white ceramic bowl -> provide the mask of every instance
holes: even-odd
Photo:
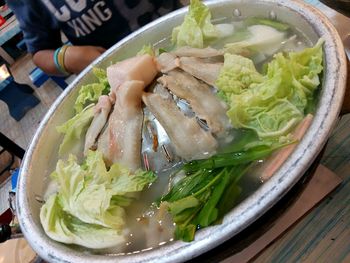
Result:
[[[336,122],[342,103],[345,88],[346,74],[346,68],[345,57],[341,41],[336,31],[327,18],[316,9],[301,2],[284,0],[280,1],[265,0],[257,1],[222,0],[207,2],[212,12],[213,18],[232,17],[234,9],[239,9],[243,16],[260,16],[267,17],[273,11],[279,20],[293,25],[300,30],[314,43],[321,37],[325,38],[324,51],[325,67],[321,94],[314,120],[310,128],[293,153],[273,177],[226,215],[221,225],[206,228],[198,232],[194,242],[188,243],[176,241],[152,250],[135,254],[123,256],[88,255],[52,240],[45,234],[39,219],[40,203],[36,201],[35,196],[43,194],[46,186],[46,178],[55,167],[60,136],[55,130],[55,126],[64,122],[73,115],[73,106],[79,86],[95,80],[92,73],[92,66],[106,67],[113,61],[133,56],[145,43],[154,43],[168,37],[173,27],[180,24],[186,12],[186,8],[174,12],[155,21],[132,34],[115,45],[80,74],[74,82],[60,96],[46,115],[34,137],[26,153],[21,170],[18,186],[17,198],[18,216],[22,231],[32,247],[42,258],[50,262],[146,262],[161,261],[165,262],[184,261],[192,258],[213,248],[244,229],[262,215],[282,197],[302,176],[324,145],[330,133]]]

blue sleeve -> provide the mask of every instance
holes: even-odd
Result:
[[[39,1],[25,0],[8,0],[7,3],[10,8],[14,13],[19,23],[20,27],[23,32],[25,42],[27,46],[28,52],[33,54],[40,50],[51,49],[55,49],[61,45],[61,36],[59,28],[57,23],[54,19],[50,14],[51,14]]]

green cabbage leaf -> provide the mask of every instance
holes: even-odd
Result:
[[[264,77],[257,71],[252,60],[238,55],[225,53],[224,58],[224,65],[220,72],[219,78],[217,79],[216,84],[220,89],[222,91],[226,93],[226,95],[235,94],[240,94],[250,87],[252,84],[256,84],[260,83],[264,81]]]
[[[87,104],[93,103],[97,102],[100,96],[108,94],[110,87],[107,78],[106,70],[98,68],[93,68],[93,72],[95,76],[98,80],[98,82],[85,85],[80,88],[79,93],[74,106],[76,113],[80,113],[84,108]]]
[[[40,219],[45,232],[51,238],[56,241],[68,244],[75,244],[89,248],[96,249],[100,249],[118,246],[125,244],[125,238],[118,230],[104,227],[99,225],[85,223],[75,217],[64,211],[59,201],[58,195],[54,194],[48,199],[41,209],[40,214]]]
[[[68,153],[78,153],[81,142],[81,138],[84,137],[86,132],[90,125],[93,119],[94,115],[94,104],[90,104],[79,113],[61,125],[56,127],[56,130],[60,133],[64,134],[63,140],[59,148],[59,155],[61,156]]]
[[[148,45],[144,45],[141,49],[142,50],[138,51],[137,55],[140,56],[138,55],[143,55],[147,54],[151,56],[155,56],[156,54],[154,49],[152,45],[150,44],[146,44]]]
[[[203,4],[200,0],[191,0],[189,11],[185,17],[183,23],[179,26],[174,28],[172,32],[172,43],[179,47],[182,46],[189,46],[197,48],[203,48],[206,40],[214,39],[219,36],[219,32],[216,28],[211,22],[211,14],[209,8]]]
[[[110,234],[115,236],[118,241],[125,226],[125,220],[126,214],[125,207],[129,205],[136,197],[136,193],[141,191],[151,183],[155,181],[156,177],[153,172],[147,172],[140,169],[134,172],[117,164],[112,165],[108,171],[106,167],[101,153],[97,151],[89,151],[86,160],[79,166],[77,159],[74,155],[70,155],[67,161],[59,160],[56,166],[56,170],[51,174],[52,179],[58,184],[58,191],[55,195],[55,201],[51,196],[41,209],[41,221],[47,234],[54,239],[61,242],[78,244],[89,247],[93,247],[92,244],[82,244],[81,240],[75,237],[90,234],[81,232],[76,233],[76,231],[83,231],[92,232],[97,229],[96,233],[97,239],[99,232],[107,234],[107,242]],[[73,227],[70,233],[65,231],[61,231],[61,228],[75,223],[83,226],[77,229]],[[96,244],[95,248],[100,248],[104,245]],[[55,227],[49,226],[52,222],[56,222]],[[57,207],[55,211],[51,210],[53,206]],[[64,236],[69,234],[69,238]],[[69,242],[65,242],[66,238]]]
[[[221,93],[223,93],[230,106],[227,113],[234,128],[245,128],[254,130],[260,138],[278,139],[282,136],[287,135],[290,131],[303,117],[309,103],[313,100],[315,91],[320,84],[320,74],[323,70],[322,59],[323,58],[322,47],[324,41],[321,38],[314,47],[307,48],[299,52],[292,52],[285,54],[279,52],[267,66],[267,73],[264,75],[259,74],[250,60],[241,56],[230,54],[225,54],[225,62],[217,80],[216,84]]]

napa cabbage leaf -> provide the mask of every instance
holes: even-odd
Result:
[[[90,104],[79,113],[61,125],[56,127],[56,129],[59,133],[64,134],[63,140],[59,148],[59,155],[61,156],[67,153],[78,153],[80,145],[81,139],[84,136],[92,121],[94,116],[94,104]]]
[[[107,78],[106,70],[99,68],[93,68],[93,73],[97,79],[98,81],[94,83],[87,84],[82,86],[79,91],[78,96],[75,102],[74,108],[76,112],[76,113],[80,113],[84,108],[87,104],[94,103],[98,101],[98,99],[101,95],[105,95],[109,93],[110,87]]]
[[[174,28],[172,32],[172,43],[179,47],[184,46],[189,46],[193,47],[200,48],[204,47],[204,41],[216,38],[219,36],[219,32],[215,26],[211,22],[211,14],[209,8],[205,5],[199,0],[191,0],[188,12],[184,19],[184,22],[179,26]]]
[[[51,238],[56,241],[68,244],[75,244],[89,248],[95,249],[99,249],[113,247],[124,244],[126,240],[119,230],[104,227],[99,225],[86,223],[64,211],[59,201],[58,195],[54,194],[48,199],[42,207],[40,213],[40,220],[46,234]]]
[[[222,69],[216,82],[217,87],[225,96],[226,100],[230,106],[227,113],[234,128],[245,128],[254,130],[260,138],[278,139],[282,136],[287,135],[290,131],[303,117],[308,104],[313,100],[315,91],[320,84],[320,75],[323,69],[322,61],[323,57],[322,46],[324,41],[321,38],[314,47],[307,48],[300,52],[280,53],[276,54],[273,59],[267,66],[267,73],[263,76],[255,69],[253,63],[248,59],[238,55],[229,54],[225,54],[225,61]]]
[[[100,248],[109,246],[110,242],[108,240],[110,235],[114,235],[117,240],[125,227],[126,208],[136,198],[135,193],[140,192],[157,178],[153,172],[147,172],[140,169],[134,172],[118,164],[113,165],[107,170],[101,153],[97,151],[89,151],[87,157],[81,166],[74,155],[70,155],[67,161],[59,160],[56,166],[56,170],[51,174],[51,178],[58,184],[58,192],[54,194],[55,197],[50,197],[41,210],[41,221],[47,234],[52,238],[58,241],[68,243],[73,243],[89,247]],[[106,244],[86,244],[78,237],[90,234],[83,231],[92,232],[96,230],[97,240],[100,232],[106,234]],[[70,232],[65,231],[64,228],[68,228]],[[74,224],[78,225],[76,230]]]
[[[151,56],[155,56],[155,51],[151,44],[146,44],[148,45],[144,45],[141,49],[142,50],[138,51],[137,55],[143,55],[147,54]]]

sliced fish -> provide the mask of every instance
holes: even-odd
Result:
[[[186,117],[183,113],[177,106],[174,100],[155,93],[144,93],[142,99],[148,108],[163,127],[167,133],[175,149],[177,155],[186,160],[199,159],[207,158],[213,155],[218,147],[218,143],[211,133],[204,130],[200,127],[195,118]]]
[[[205,120],[210,131],[218,135],[223,135],[228,127],[229,129],[229,120],[226,114],[227,107],[212,91],[208,85],[199,81],[188,73],[178,70],[168,71],[168,75],[164,75],[157,80],[170,90],[175,95],[186,100],[190,105],[192,109],[196,114],[199,119]]]
[[[199,58],[189,57],[181,57],[179,58],[178,59],[178,63],[180,68],[193,76],[203,81],[212,86],[214,86],[217,79],[219,75],[221,69],[223,65],[223,63],[208,63],[205,61]]]
[[[223,56],[224,52],[222,50],[218,50],[210,47],[202,48],[195,48],[187,46],[183,46],[185,47],[181,47],[172,52],[175,55],[179,57],[190,57],[205,58],[219,56]]]
[[[174,54],[168,53],[165,52],[165,53],[160,54],[156,59],[157,69],[163,73],[165,73],[178,67],[177,62],[177,58]]]

